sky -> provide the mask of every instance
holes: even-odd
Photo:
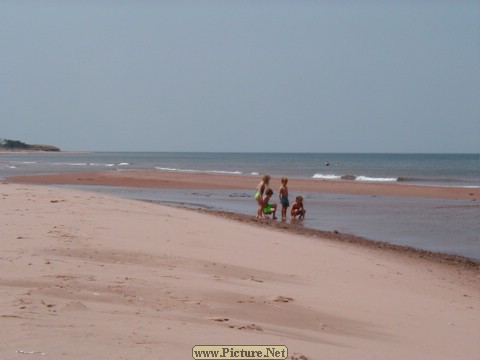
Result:
[[[66,151],[185,151],[230,152],[313,152],[480,153],[480,0],[311,1],[219,0],[170,1],[126,0],[0,0],[0,138],[55,145]]]

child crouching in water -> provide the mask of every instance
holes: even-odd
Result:
[[[303,197],[299,195],[300,196],[297,196],[294,204],[293,205],[291,209],[291,216],[294,220],[296,217],[297,216],[299,216],[299,219],[303,219],[305,217],[306,211],[304,208],[303,203]]]
[[[273,219],[277,219],[276,214],[277,209],[277,205],[276,203],[272,204],[268,204],[270,199],[273,194],[273,190],[269,188],[266,192],[264,197],[263,198],[263,213],[264,215],[268,215],[273,214]]]

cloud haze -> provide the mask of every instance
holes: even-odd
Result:
[[[1,137],[36,143],[50,143],[67,150],[128,151],[394,152],[480,152],[480,6],[478,1],[343,1],[32,1],[0,1],[0,81]]]

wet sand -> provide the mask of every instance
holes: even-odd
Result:
[[[119,172],[64,173],[58,174],[8,177],[7,182],[35,184],[59,184],[112,186],[173,189],[240,189],[249,190],[253,193],[259,181],[259,177],[203,174],[195,173],[161,172]],[[289,184],[290,193],[309,192],[334,193],[357,195],[389,196],[468,200],[480,201],[480,188],[470,188],[421,186],[398,184],[360,183],[352,181],[328,181],[309,179],[290,179]],[[280,186],[280,179],[272,179],[271,186],[276,192]]]

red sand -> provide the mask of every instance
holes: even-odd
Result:
[[[296,234],[217,217],[204,213],[90,193],[56,188],[13,184],[0,184],[0,225],[2,230],[0,245],[0,358],[95,359],[191,359],[193,345],[286,345],[289,351],[288,359],[451,360],[475,360],[480,352],[480,279],[478,267],[452,266],[405,253],[361,246],[346,242]],[[188,184],[199,183],[202,176],[188,177]],[[246,178],[245,188],[253,188],[256,182]],[[220,183],[225,183],[225,177],[214,177]]]
[[[67,173],[47,175],[8,177],[8,182],[36,184],[62,184],[95,185],[175,189],[187,188],[192,189],[250,189],[253,193],[259,179],[255,177],[202,174],[194,174],[163,172],[92,172],[88,173]],[[398,184],[359,183],[348,181],[331,181],[290,179],[289,184],[290,192],[317,192],[362,195],[431,198],[469,200],[480,200],[480,188],[468,188],[421,186]],[[272,179],[271,184],[272,189],[277,189],[281,186],[279,179]]]

